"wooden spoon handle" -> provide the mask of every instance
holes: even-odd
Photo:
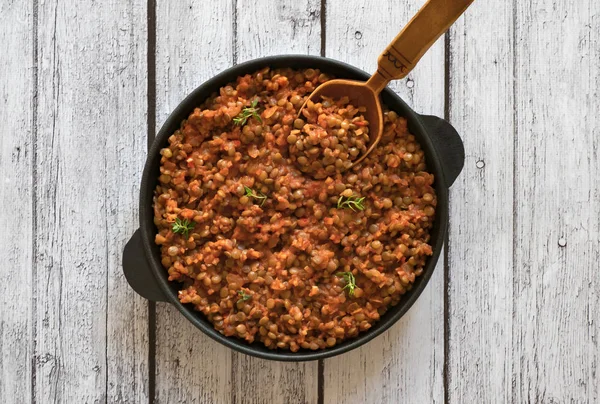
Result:
[[[468,7],[475,0],[429,0],[425,4],[378,58],[378,71],[367,83],[375,92],[381,91],[390,80],[403,78],[412,70],[423,55],[441,35],[445,33],[449,28]]]

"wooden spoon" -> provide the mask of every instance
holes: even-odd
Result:
[[[383,126],[383,116],[379,94],[391,80],[404,78],[415,66],[424,54],[431,46],[463,13],[474,0],[429,0],[425,4],[378,58],[378,67],[376,73],[366,82],[353,80],[337,79],[325,82],[315,89],[302,106],[299,113],[300,117],[309,99],[316,103],[323,96],[339,99],[345,96],[349,97],[351,103],[356,106],[363,106],[367,109],[365,117],[369,123],[370,140],[367,150],[363,155],[353,162],[352,166],[358,164],[376,147],[382,136]]]

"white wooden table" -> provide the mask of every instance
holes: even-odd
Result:
[[[127,287],[120,264],[122,248],[137,226],[138,188],[147,145],[169,113],[188,92],[216,73],[236,63],[261,56],[287,53],[322,54],[374,72],[377,56],[424,0],[108,0],[102,1],[0,0],[0,230],[0,403],[482,403],[591,403],[600,400],[598,332],[600,311],[600,1],[594,0],[477,1],[406,79],[392,86],[416,111],[446,117],[461,132],[466,150],[465,168],[451,190],[450,229],[445,254],[424,294],[406,316],[388,332],[349,354],[318,362],[287,364],[265,361],[235,353],[204,336],[167,304],[150,304]]]

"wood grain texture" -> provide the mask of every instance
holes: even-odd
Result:
[[[320,0],[285,0],[279,1],[259,0],[256,6],[250,7],[243,1],[237,1],[236,20],[236,45],[234,53],[238,62],[270,55],[298,53],[319,54],[321,38],[320,23]],[[318,365],[316,361],[305,363],[285,363],[262,360],[238,353],[233,353],[233,383],[234,395],[233,399],[234,403],[271,404],[316,403],[318,399]]]
[[[156,122],[160,126],[171,112],[186,95],[209,78],[233,64],[233,1],[223,1],[216,3],[187,1],[157,2],[156,19]],[[156,303],[156,403],[230,403],[232,395],[231,364],[231,350],[209,338],[185,319],[177,310],[167,303]]]
[[[108,269],[107,278],[107,348],[106,352],[107,370],[107,403],[145,403],[148,399],[148,302],[132,290],[124,277],[121,262],[123,247],[139,225],[138,205],[141,176],[146,156],[147,110],[146,25],[147,9],[145,0],[134,0],[124,1],[115,0],[105,5],[106,28],[110,33],[107,61],[103,76],[110,96],[110,115],[96,136],[105,138],[105,166],[103,170],[106,174],[105,191],[104,197],[107,234],[106,252]]]
[[[515,62],[516,98],[516,206],[514,287],[514,320],[516,325],[513,330],[514,362],[514,381],[513,402],[598,402],[600,382],[598,372],[599,277],[600,233],[600,117],[599,79],[600,57],[600,2],[593,0],[570,1],[562,0],[540,0],[534,4],[516,3],[515,15],[517,24]]]
[[[450,30],[449,119],[462,137],[466,151],[465,167],[450,191],[450,214],[448,255],[449,275],[448,293],[449,307],[449,334],[447,358],[448,400],[452,403],[470,402],[474,403],[511,402],[512,365],[513,233],[513,145],[514,138],[513,59],[513,10],[511,2],[475,2]]]
[[[391,329],[362,348],[324,362],[324,403],[442,403],[443,398],[444,327],[443,312],[443,259],[440,259],[436,271],[422,295],[410,311]],[[372,73],[376,70],[378,56],[424,2],[399,3],[395,1],[378,1],[347,0],[327,2],[326,56],[347,62]],[[392,83],[392,88],[417,111],[442,116],[444,111],[444,53],[443,40],[439,40],[424,57],[414,71],[404,80]]]
[[[304,54],[319,55],[321,50],[321,35],[320,20],[321,0],[282,0],[278,1],[264,0],[257,0],[251,7],[246,1],[238,0],[236,12],[236,46],[234,50],[237,63],[260,57],[281,54]]]
[[[0,274],[0,402],[9,404],[25,402],[31,399],[32,332],[31,305],[33,202],[32,193],[33,183],[32,156],[34,144],[33,109],[35,86],[33,59],[33,10],[31,2],[0,2],[0,98],[0,121],[2,125],[0,140],[0,181],[4,190],[0,193],[0,205],[2,209],[0,216],[0,259],[5,265]]]
[[[288,363],[269,361],[248,356],[242,354],[234,353],[233,368],[233,378],[232,389],[234,390],[233,403],[272,404],[291,404],[318,403],[317,361],[301,363]]]
[[[147,354],[145,343],[147,326],[146,303],[129,289],[120,271],[120,255],[124,242],[135,229],[135,206],[145,148],[145,70],[142,64],[143,53],[145,8],[142,1],[115,1],[86,4],[67,4],[56,1],[39,2],[38,75],[37,139],[34,170],[36,174],[34,240],[36,246],[33,286],[35,333],[33,337],[36,359],[33,372],[35,402],[142,402],[146,400]]]

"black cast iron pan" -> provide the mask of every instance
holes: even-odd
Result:
[[[407,119],[410,132],[414,135],[424,150],[429,171],[434,174],[438,204],[430,242],[433,248],[433,254],[428,260],[423,275],[416,279],[412,289],[405,294],[399,304],[389,309],[371,329],[334,347],[318,351],[302,350],[295,352],[284,350],[268,350],[260,341],[251,344],[233,337],[227,337],[216,331],[204,316],[188,304],[181,304],[178,299],[178,283],[167,281],[167,272],[161,265],[160,249],[154,242],[156,228],[153,222],[153,193],[159,177],[160,150],[168,144],[167,140],[194,109],[219,88],[243,75],[254,72],[264,67],[317,68],[338,78],[366,80],[371,76],[367,73],[340,61],[314,56],[300,55],[285,55],[261,58],[237,65],[221,73],[204,83],[183,100],[171,114],[163,125],[149,151],[142,178],[140,194],[140,227],[125,246],[123,257],[123,267],[126,278],[136,292],[149,300],[170,302],[200,330],[218,342],[243,353],[266,359],[284,361],[301,361],[323,359],[344,353],[364,344],[388,329],[406,313],[423,291],[431,277],[442,249],[447,229],[448,213],[448,190],[462,169],[464,162],[464,149],[461,139],[453,127],[443,119],[432,116],[420,115],[412,110],[401,98],[387,87],[381,94],[383,104]]]

